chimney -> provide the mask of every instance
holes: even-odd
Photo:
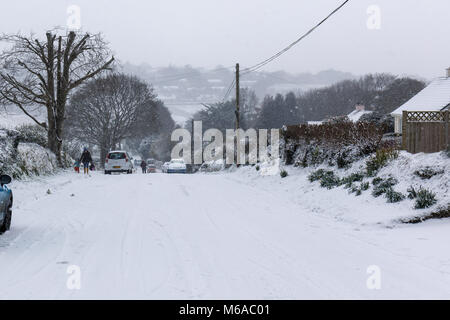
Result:
[[[363,104],[359,103],[357,105],[356,103],[355,110],[358,111],[363,111],[365,110],[365,106]]]
[[[447,78],[450,78],[450,67],[446,69],[446,74]]]

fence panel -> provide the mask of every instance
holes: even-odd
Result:
[[[449,110],[444,111],[403,111],[402,122],[402,148],[411,153],[420,153],[418,152],[431,153],[445,150],[449,150],[449,137],[450,131],[449,120]]]

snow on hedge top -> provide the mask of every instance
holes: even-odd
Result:
[[[439,111],[444,109],[450,105],[450,77],[444,77],[433,80],[430,84],[417,94],[390,114],[394,115],[401,115],[403,111]]]

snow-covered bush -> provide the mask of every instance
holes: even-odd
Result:
[[[349,188],[349,193],[356,193],[356,195],[360,195],[361,194],[361,190],[356,186],[357,185],[351,184]]]
[[[436,168],[434,169],[430,167],[427,166],[427,167],[419,169],[415,171],[414,170],[414,174],[424,180],[429,179],[436,175],[443,174],[444,172],[444,170],[440,168]]]
[[[364,177],[364,174],[360,172],[356,172],[351,174],[350,175],[343,178],[341,182],[343,185],[344,183],[346,188],[350,188],[354,181],[362,181]]]
[[[24,142],[22,141],[37,139],[41,144],[43,140],[39,140],[40,133],[29,127],[23,127],[17,130],[0,129],[0,169],[1,173],[10,174],[14,179],[19,179],[27,176],[47,174],[51,173],[58,169],[58,164],[55,155],[49,150],[34,142]],[[70,161],[66,159],[65,161]]]
[[[450,218],[450,204],[446,205],[448,206],[442,206],[437,208],[437,210],[425,215],[406,219],[402,219],[401,222],[406,223],[410,223],[414,224],[422,222],[431,219],[437,219]]]
[[[399,181],[392,177],[390,177],[386,179],[382,179],[382,181],[376,184],[373,189],[372,194],[375,197],[377,197],[389,191],[390,190],[392,190],[392,186],[396,185],[398,182]]]
[[[388,188],[385,193],[385,197],[387,198],[387,202],[390,203],[395,203],[403,200],[405,197],[403,194],[392,189],[392,187],[390,188]]]
[[[47,147],[47,131],[42,127],[35,124],[24,124],[15,128],[15,129],[18,133],[18,138],[20,142],[33,143],[35,143],[45,148]]]
[[[20,176],[16,178],[20,178],[24,175],[28,176],[35,175],[51,174],[58,170],[58,163],[55,154],[49,150],[37,144],[33,143],[20,143],[18,146],[18,151],[17,164],[20,169]]]
[[[379,183],[383,181],[384,180],[380,177],[375,177],[372,181],[372,183],[374,186],[379,184]]]
[[[420,186],[418,190],[417,190],[412,186],[410,186],[407,190],[409,199],[416,199],[414,208],[416,209],[420,209],[427,208],[433,205],[437,202],[436,198],[436,194],[431,191]]]
[[[315,171],[314,171],[308,176],[308,180],[311,182],[313,182],[319,180],[326,174],[329,174],[334,172],[330,170],[326,171],[323,169],[319,169]]]
[[[349,193],[355,193],[356,196],[358,196],[362,194],[362,192],[368,190],[370,186],[369,182],[361,182],[359,186],[354,185],[353,182],[349,187],[348,185],[349,191]],[[347,188],[347,185],[346,186]]]
[[[319,180],[320,180],[320,186],[329,189],[340,185],[341,183],[341,179],[337,176],[335,175],[334,171],[330,170],[319,169],[315,171],[313,171],[308,177],[308,181],[313,182]]]
[[[363,192],[364,191],[368,190],[370,186],[369,182],[361,182],[360,188]]]
[[[332,171],[327,171],[326,174],[324,174],[320,180],[320,186],[329,189],[331,189],[340,185],[341,183],[341,181],[339,177],[335,175],[336,174]]]
[[[407,190],[409,200],[410,199],[415,199],[417,196],[417,190],[413,187],[415,186],[410,186]]]
[[[284,178],[288,176],[288,174],[286,170],[281,170],[280,173],[281,178]]]
[[[421,209],[430,207],[433,205],[437,202],[436,198],[436,194],[428,189],[420,188],[416,196],[416,200],[414,208],[417,209]]]
[[[398,150],[391,148],[384,148],[376,151],[376,154],[370,158],[366,162],[366,171],[368,176],[374,176],[379,170],[381,168],[387,164],[387,162],[398,157]]]
[[[0,169],[1,173],[5,173],[15,177],[19,174],[16,164],[17,160],[17,147],[19,143],[19,139],[18,138],[19,134],[17,131],[13,130],[4,129],[0,129]]]
[[[346,149],[343,151],[338,153],[336,159],[336,164],[339,169],[348,167],[351,163],[351,157],[349,157],[349,154]],[[333,164],[331,160],[331,165]]]

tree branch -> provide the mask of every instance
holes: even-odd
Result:
[[[101,67],[94,71],[90,72],[89,72],[84,76],[80,78],[74,82],[69,85],[69,90],[75,88],[85,81],[91,78],[92,78],[98,74],[102,71],[107,70],[111,70],[109,69],[109,65],[111,65],[114,60],[114,57],[113,57]]]

